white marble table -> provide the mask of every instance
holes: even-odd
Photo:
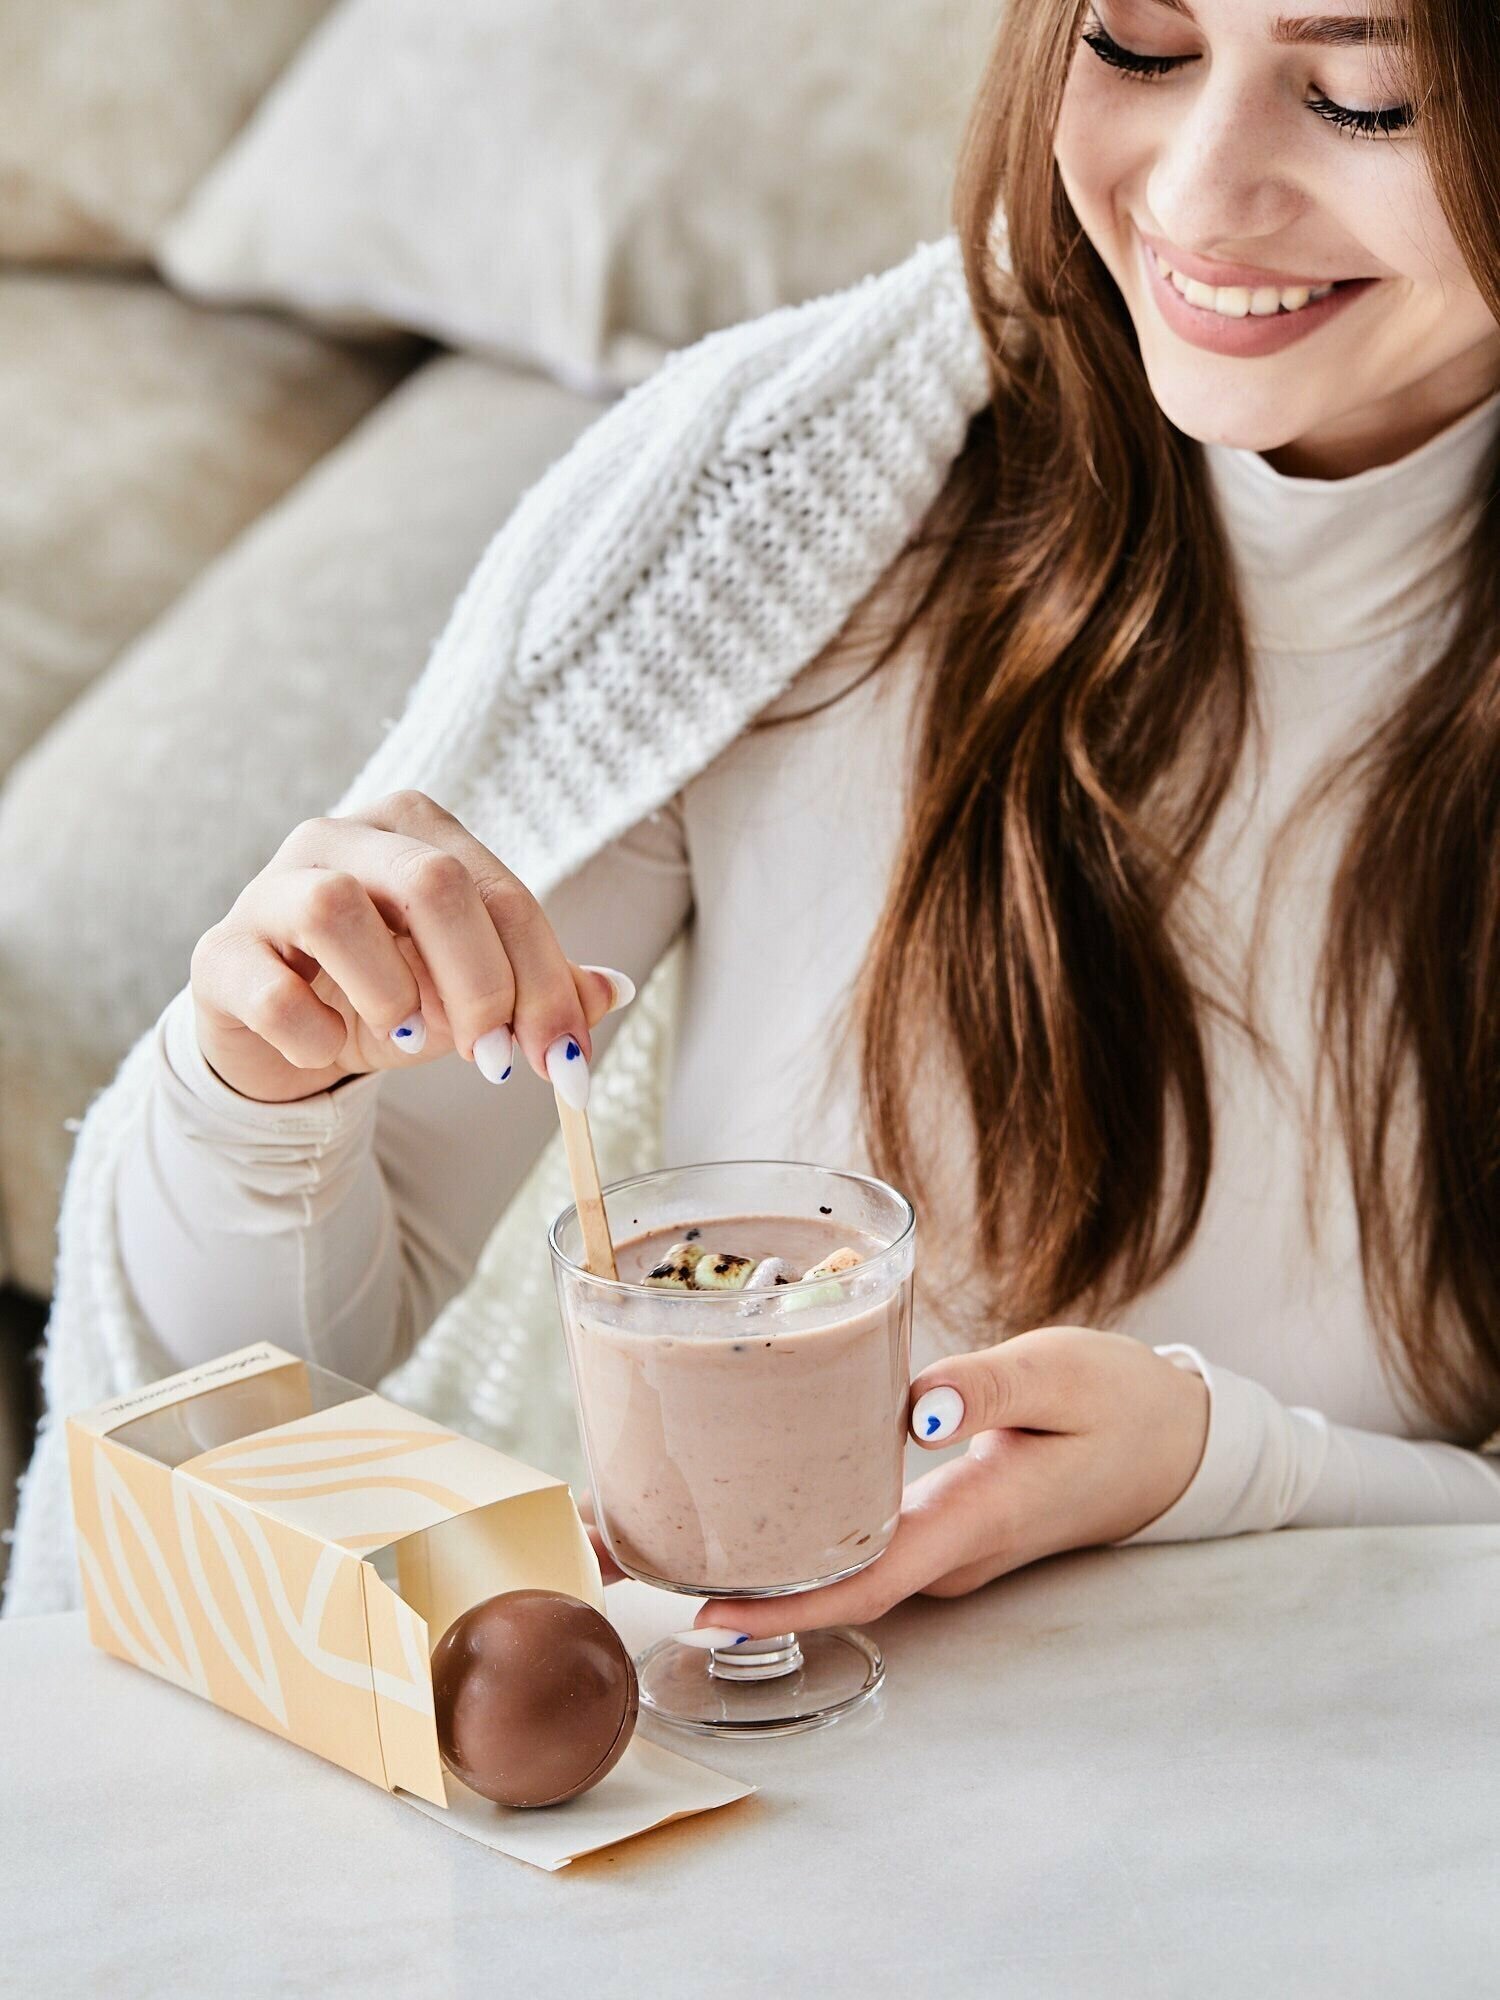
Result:
[[[878,1709],[823,1732],[756,1745],[652,1734],[762,1787],[754,1796],[547,1874],[481,1850],[365,1783],[90,1648],[77,1617],[0,1623],[0,1989],[17,1995],[212,2000],[225,1996],[483,1996],[483,2000],[802,1994],[1183,2000],[1492,1996],[1500,1991],[1500,1529],[1295,1532],[1223,1543],[1094,1553],[1039,1566],[964,1600],[911,1602],[879,1624],[889,1675]],[[611,1612],[632,1646],[686,1621],[694,1603],[625,1583],[609,1589]]]

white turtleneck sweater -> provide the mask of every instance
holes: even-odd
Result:
[[[255,1104],[216,1078],[197,1047],[189,989],[181,989],[157,1022],[154,1092],[118,1181],[118,1229],[130,1285],[163,1344],[184,1365],[264,1336],[369,1383],[398,1361],[469,1277],[494,1223],[555,1126],[550,1091],[524,1068],[498,1089],[457,1058],[354,1080],[292,1106]],[[568,954],[643,978],[685,927],[689,967],[667,1098],[667,1158],[809,1157],[862,1166],[847,996],[883,900],[897,846],[921,651],[915,645],[842,701],[788,728],[746,732],[660,811],[599,853],[547,900]],[[1279,879],[1256,971],[1258,1016],[1287,1069],[1281,1084],[1233,1033],[1205,1024],[1214,1097],[1215,1155],[1206,1209],[1186,1255],[1113,1323],[1206,1378],[1211,1422],[1203,1461],[1183,1497],[1134,1539],[1179,1539],[1282,1526],[1500,1519],[1500,1466],[1441,1439],[1382,1371],[1362,1283],[1354,1214],[1341,1148],[1332,1146],[1309,1225],[1302,1154],[1313,1058],[1312,977],[1342,819],[1321,820]],[[1500,393],[1401,460],[1337,482],[1284,476],[1249,449],[1202,447],[1244,587],[1267,746],[1263,769],[1247,762],[1200,859],[1198,881],[1228,973],[1242,991],[1249,929],[1272,833],[1315,769],[1350,745],[1433,655],[1478,464],[1500,420]],[[924,1102],[943,1147],[938,1204],[921,1218],[926,1297],[962,1266],[967,1141],[959,1103],[945,1117],[941,1082]],[[913,1367],[993,1338],[956,1284],[938,1312],[918,1310]],[[772,712],[805,708],[858,666],[847,645],[809,666]]]

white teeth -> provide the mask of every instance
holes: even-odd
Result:
[[[1178,273],[1156,256],[1158,268],[1190,303],[1226,317],[1269,316],[1281,311],[1293,312],[1330,293],[1335,287],[1331,284],[1310,288],[1305,286],[1248,288],[1244,287],[1212,287]]]

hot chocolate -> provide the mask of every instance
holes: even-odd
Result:
[[[861,1567],[884,1549],[894,1530],[900,1507],[910,1331],[906,1270],[878,1261],[883,1244],[834,1217],[753,1215],[651,1229],[615,1244],[620,1279],[643,1290],[581,1300],[569,1339],[595,1498],[607,1544],[629,1573],[694,1590],[727,1594],[814,1585]],[[718,1258],[780,1261],[800,1275],[847,1246],[861,1261],[834,1280],[766,1284],[758,1290],[645,1289],[645,1280],[682,1243],[702,1243]]]

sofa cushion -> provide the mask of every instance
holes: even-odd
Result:
[[[0,1217],[14,1281],[45,1297],[51,1288],[56,1218],[71,1137],[65,1125],[113,1075],[122,1055],[186,979],[192,949],[297,821],[336,800],[398,711],[469,570],[521,493],[569,443],[598,408],[546,381],[447,356],[418,371],[272,511],[264,516],[58,721],[0,792]]]
[[[55,0],[13,0],[0,8],[0,257],[39,261],[146,262],[152,235],[230,140],[266,87],[331,0]]]
[[[215,298],[271,300],[350,324],[386,321],[538,364],[577,384],[627,383],[703,332],[840,285],[891,263],[947,226],[949,182],[964,115],[995,21],[995,0],[763,0],[717,7],[698,0],[343,0],[283,76],[248,127],[165,233],[160,252],[176,283]]]
[[[150,280],[0,270],[0,433],[5,445],[5,480],[0,486],[0,779],[55,718],[242,528],[288,488],[385,393],[411,358],[387,348],[353,351],[272,316],[206,312]]]

